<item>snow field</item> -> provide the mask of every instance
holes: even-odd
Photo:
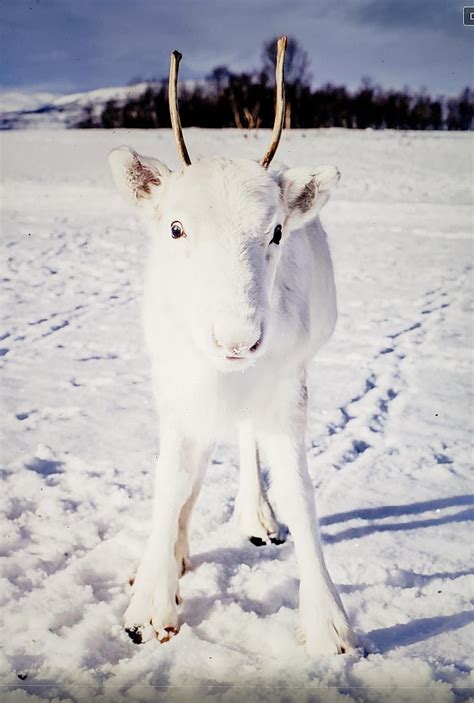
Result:
[[[181,580],[181,632],[170,643],[135,646],[120,628],[129,595],[127,581],[133,575],[150,524],[151,472],[159,441],[140,323],[141,280],[148,243],[138,221],[116,194],[107,171],[106,153],[123,142],[177,167],[171,132],[93,131],[2,133],[2,296],[0,338],[2,389],[1,601],[3,614],[2,701],[195,701],[209,697],[221,701],[425,701],[434,702],[467,701],[473,694],[472,523],[474,519],[470,435],[472,412],[472,191],[472,144],[470,134],[319,131],[284,134],[278,157],[290,165],[337,163],[344,178],[322,215],[334,257],[340,312],[336,334],[312,363],[307,445],[328,565],[367,652],[311,662],[296,638],[298,583],[292,544],[256,548],[241,538],[232,514],[238,478],[238,454],[231,434],[218,445],[193,517],[191,547],[194,569]],[[262,154],[269,134],[189,130],[188,147],[195,157],[216,154],[256,159]]]

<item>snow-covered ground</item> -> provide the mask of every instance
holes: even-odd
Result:
[[[124,143],[178,165],[170,132],[11,132],[2,134],[2,258],[1,353],[3,406],[1,594],[3,618],[2,701],[197,701],[369,701],[466,701],[472,694],[473,626],[472,523],[474,518],[470,444],[472,331],[469,309],[472,278],[472,137],[468,134],[328,131],[285,134],[278,156],[291,165],[337,163],[344,174],[339,189],[323,212],[336,268],[340,314],[335,337],[314,361],[307,447],[329,567],[367,652],[311,662],[296,638],[297,574],[292,542],[258,549],[241,538],[231,515],[238,477],[238,455],[231,436],[218,446],[194,515],[191,545],[195,569],[182,579],[181,633],[167,644],[134,645],[120,627],[129,594],[128,579],[134,573],[149,526],[152,467],[159,443],[140,324],[141,271],[148,245],[138,222],[113,189],[105,161],[109,148]],[[269,134],[188,130],[188,145],[192,156],[217,154],[255,158],[263,153]]]

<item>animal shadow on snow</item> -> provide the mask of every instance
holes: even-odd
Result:
[[[460,506],[474,506],[474,495],[461,495],[436,499],[404,505],[382,506],[377,508],[371,508],[355,510],[323,517],[319,522],[322,527],[356,519],[371,520],[383,520],[390,517],[396,517],[408,515],[419,515],[425,512]],[[432,518],[419,519],[407,522],[384,522],[348,528],[335,534],[323,534],[324,542],[331,544],[347,540],[356,539],[378,532],[403,531],[474,520],[474,508],[468,508],[456,513]]]
[[[429,639],[434,636],[461,628],[474,621],[474,612],[470,611],[466,611],[450,615],[416,619],[408,623],[395,625],[391,627],[375,630],[367,633],[366,636],[373,646],[382,654],[401,646],[405,646]]]
[[[454,614],[417,619],[410,622],[368,632],[364,637],[366,648],[383,654],[397,647],[410,645],[430,638],[443,633],[461,628],[474,621],[474,614],[471,610]],[[355,510],[324,517],[320,522],[323,527],[355,519],[377,520],[408,515],[419,515],[428,511],[439,510],[461,506],[474,506],[474,495],[470,494],[436,499],[404,505],[397,505]],[[408,522],[379,523],[346,529],[334,535],[324,534],[324,542],[332,543],[359,538],[378,532],[408,530],[474,520],[474,509],[467,508],[458,512],[433,518],[418,519]],[[437,573],[429,575],[413,575],[413,579],[426,583],[436,578],[452,579],[473,573],[467,570],[454,573]]]

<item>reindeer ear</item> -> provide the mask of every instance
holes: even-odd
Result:
[[[150,199],[155,189],[161,186],[163,182],[171,173],[167,167],[156,159],[139,155],[133,150],[124,146],[114,149],[109,155],[109,161],[115,183],[118,189],[127,200],[136,204],[146,199]]]
[[[314,170],[300,167],[288,169],[280,177],[280,186],[282,190],[283,198],[287,211],[287,225],[290,230],[299,228],[316,217],[319,212],[329,199],[330,190],[337,184],[340,178],[340,173],[336,166],[323,166]]]

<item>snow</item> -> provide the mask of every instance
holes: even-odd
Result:
[[[292,544],[256,548],[241,537],[232,515],[238,477],[238,455],[232,435],[217,446],[193,519],[191,543],[194,570],[182,578],[181,632],[167,644],[134,645],[120,628],[129,595],[128,579],[134,574],[150,522],[151,470],[159,445],[140,321],[141,279],[148,244],[137,220],[113,189],[105,161],[108,150],[125,142],[174,166],[178,164],[170,131],[58,131],[2,133],[3,293],[0,336],[2,376],[2,493],[1,598],[3,615],[2,702],[202,700],[233,701],[429,702],[467,701],[473,693],[472,536],[473,507],[470,436],[472,412],[472,332],[469,295],[472,284],[472,144],[470,134],[313,131],[285,134],[278,155],[290,165],[338,163],[344,177],[321,217],[329,233],[336,271],[340,313],[336,334],[311,365],[311,399],[307,446],[329,568],[367,652],[311,661],[296,638],[297,572]],[[267,145],[268,133],[188,130],[188,146],[193,157],[219,153],[257,159]]]
[[[50,103],[57,97],[56,94],[44,91],[39,91],[35,92],[16,90],[0,90],[0,111],[5,112],[34,110],[43,105]]]

